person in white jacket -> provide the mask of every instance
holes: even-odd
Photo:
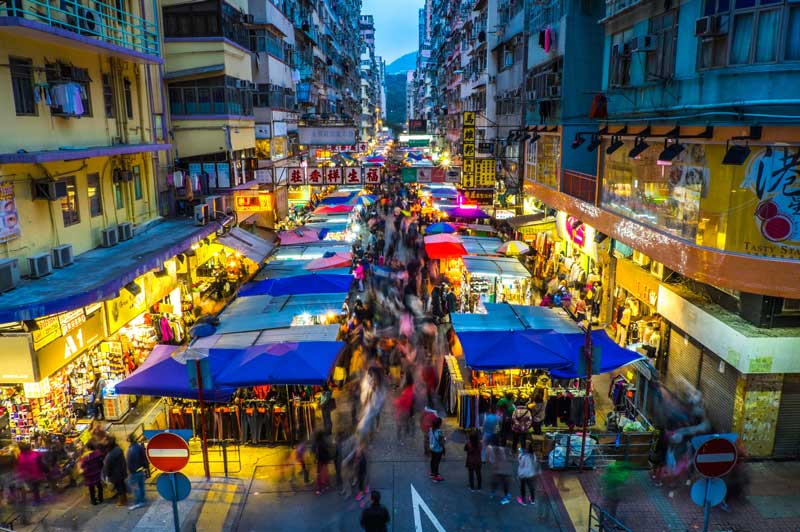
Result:
[[[518,475],[520,482],[520,495],[516,500],[520,505],[535,504],[535,480],[540,471],[540,468],[537,457],[532,448],[532,443],[528,443],[527,449],[520,448],[518,452]],[[529,492],[529,495],[526,500],[526,486]]]

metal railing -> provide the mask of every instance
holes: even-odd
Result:
[[[621,523],[621,522],[606,511],[594,503],[590,503],[588,528],[588,532],[631,532],[633,531]]]
[[[564,170],[562,180],[562,192],[569,195],[595,205],[597,194],[597,177],[572,170]]]
[[[38,22],[52,27],[70,31],[82,36],[92,37],[104,42],[141,53],[156,56],[160,55],[160,48],[157,25],[129,12],[121,10],[111,3],[95,0],[89,9],[76,0],[6,0],[6,4],[0,7],[0,17],[15,17]]]
[[[217,473],[222,473],[226,478],[231,473],[239,473],[242,469],[241,462],[240,445],[238,440],[230,439],[216,440],[218,439],[207,439],[209,466],[209,470],[212,474]],[[190,458],[190,463],[199,464],[203,464],[202,454],[193,452]]]

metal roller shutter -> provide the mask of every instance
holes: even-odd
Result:
[[[794,374],[785,374],[777,422],[773,456],[777,458],[790,458],[795,459],[800,458],[800,375]]]
[[[696,387],[698,384],[701,356],[700,346],[687,335],[673,325],[670,329],[666,381],[667,387],[674,391],[680,391],[682,388],[681,378],[686,379],[691,385]]]
[[[703,358],[700,385],[699,389],[702,393],[707,415],[714,431],[722,433],[731,431],[733,410],[739,373],[736,369],[710,351],[703,349]]]

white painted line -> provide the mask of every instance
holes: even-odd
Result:
[[[696,459],[698,463],[707,463],[728,462],[732,462],[736,459],[734,453],[712,453],[710,454],[699,454]]]
[[[446,532],[446,531],[427,504],[425,502],[416,490],[412,483],[411,488],[412,504],[414,516],[415,532],[423,532],[421,519],[420,508],[422,509],[431,521],[437,532]]]
[[[151,457],[164,458],[170,458],[189,457],[189,452],[185,449],[149,449],[147,454]]]

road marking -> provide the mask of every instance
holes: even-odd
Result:
[[[239,497],[236,485],[213,482],[209,487],[195,527],[198,532],[217,532],[223,530],[229,513],[234,504]]]
[[[186,449],[176,449],[156,448],[152,448],[148,450],[149,457],[165,457],[163,458],[172,457],[185,457],[189,456],[189,451]]]
[[[425,502],[412,484],[411,485],[412,504],[414,516],[415,532],[423,532],[421,519],[420,508],[422,509],[431,521],[437,531],[438,532],[446,532],[446,531],[427,504]]]
[[[698,454],[695,460],[699,463],[707,463],[728,462],[732,462],[736,459],[734,453],[711,453],[709,454]]]
[[[580,482],[577,477],[569,474],[561,473],[561,478],[556,481],[556,486],[560,492],[561,498],[570,519],[575,530],[586,530],[588,526],[588,510],[590,503]]]

